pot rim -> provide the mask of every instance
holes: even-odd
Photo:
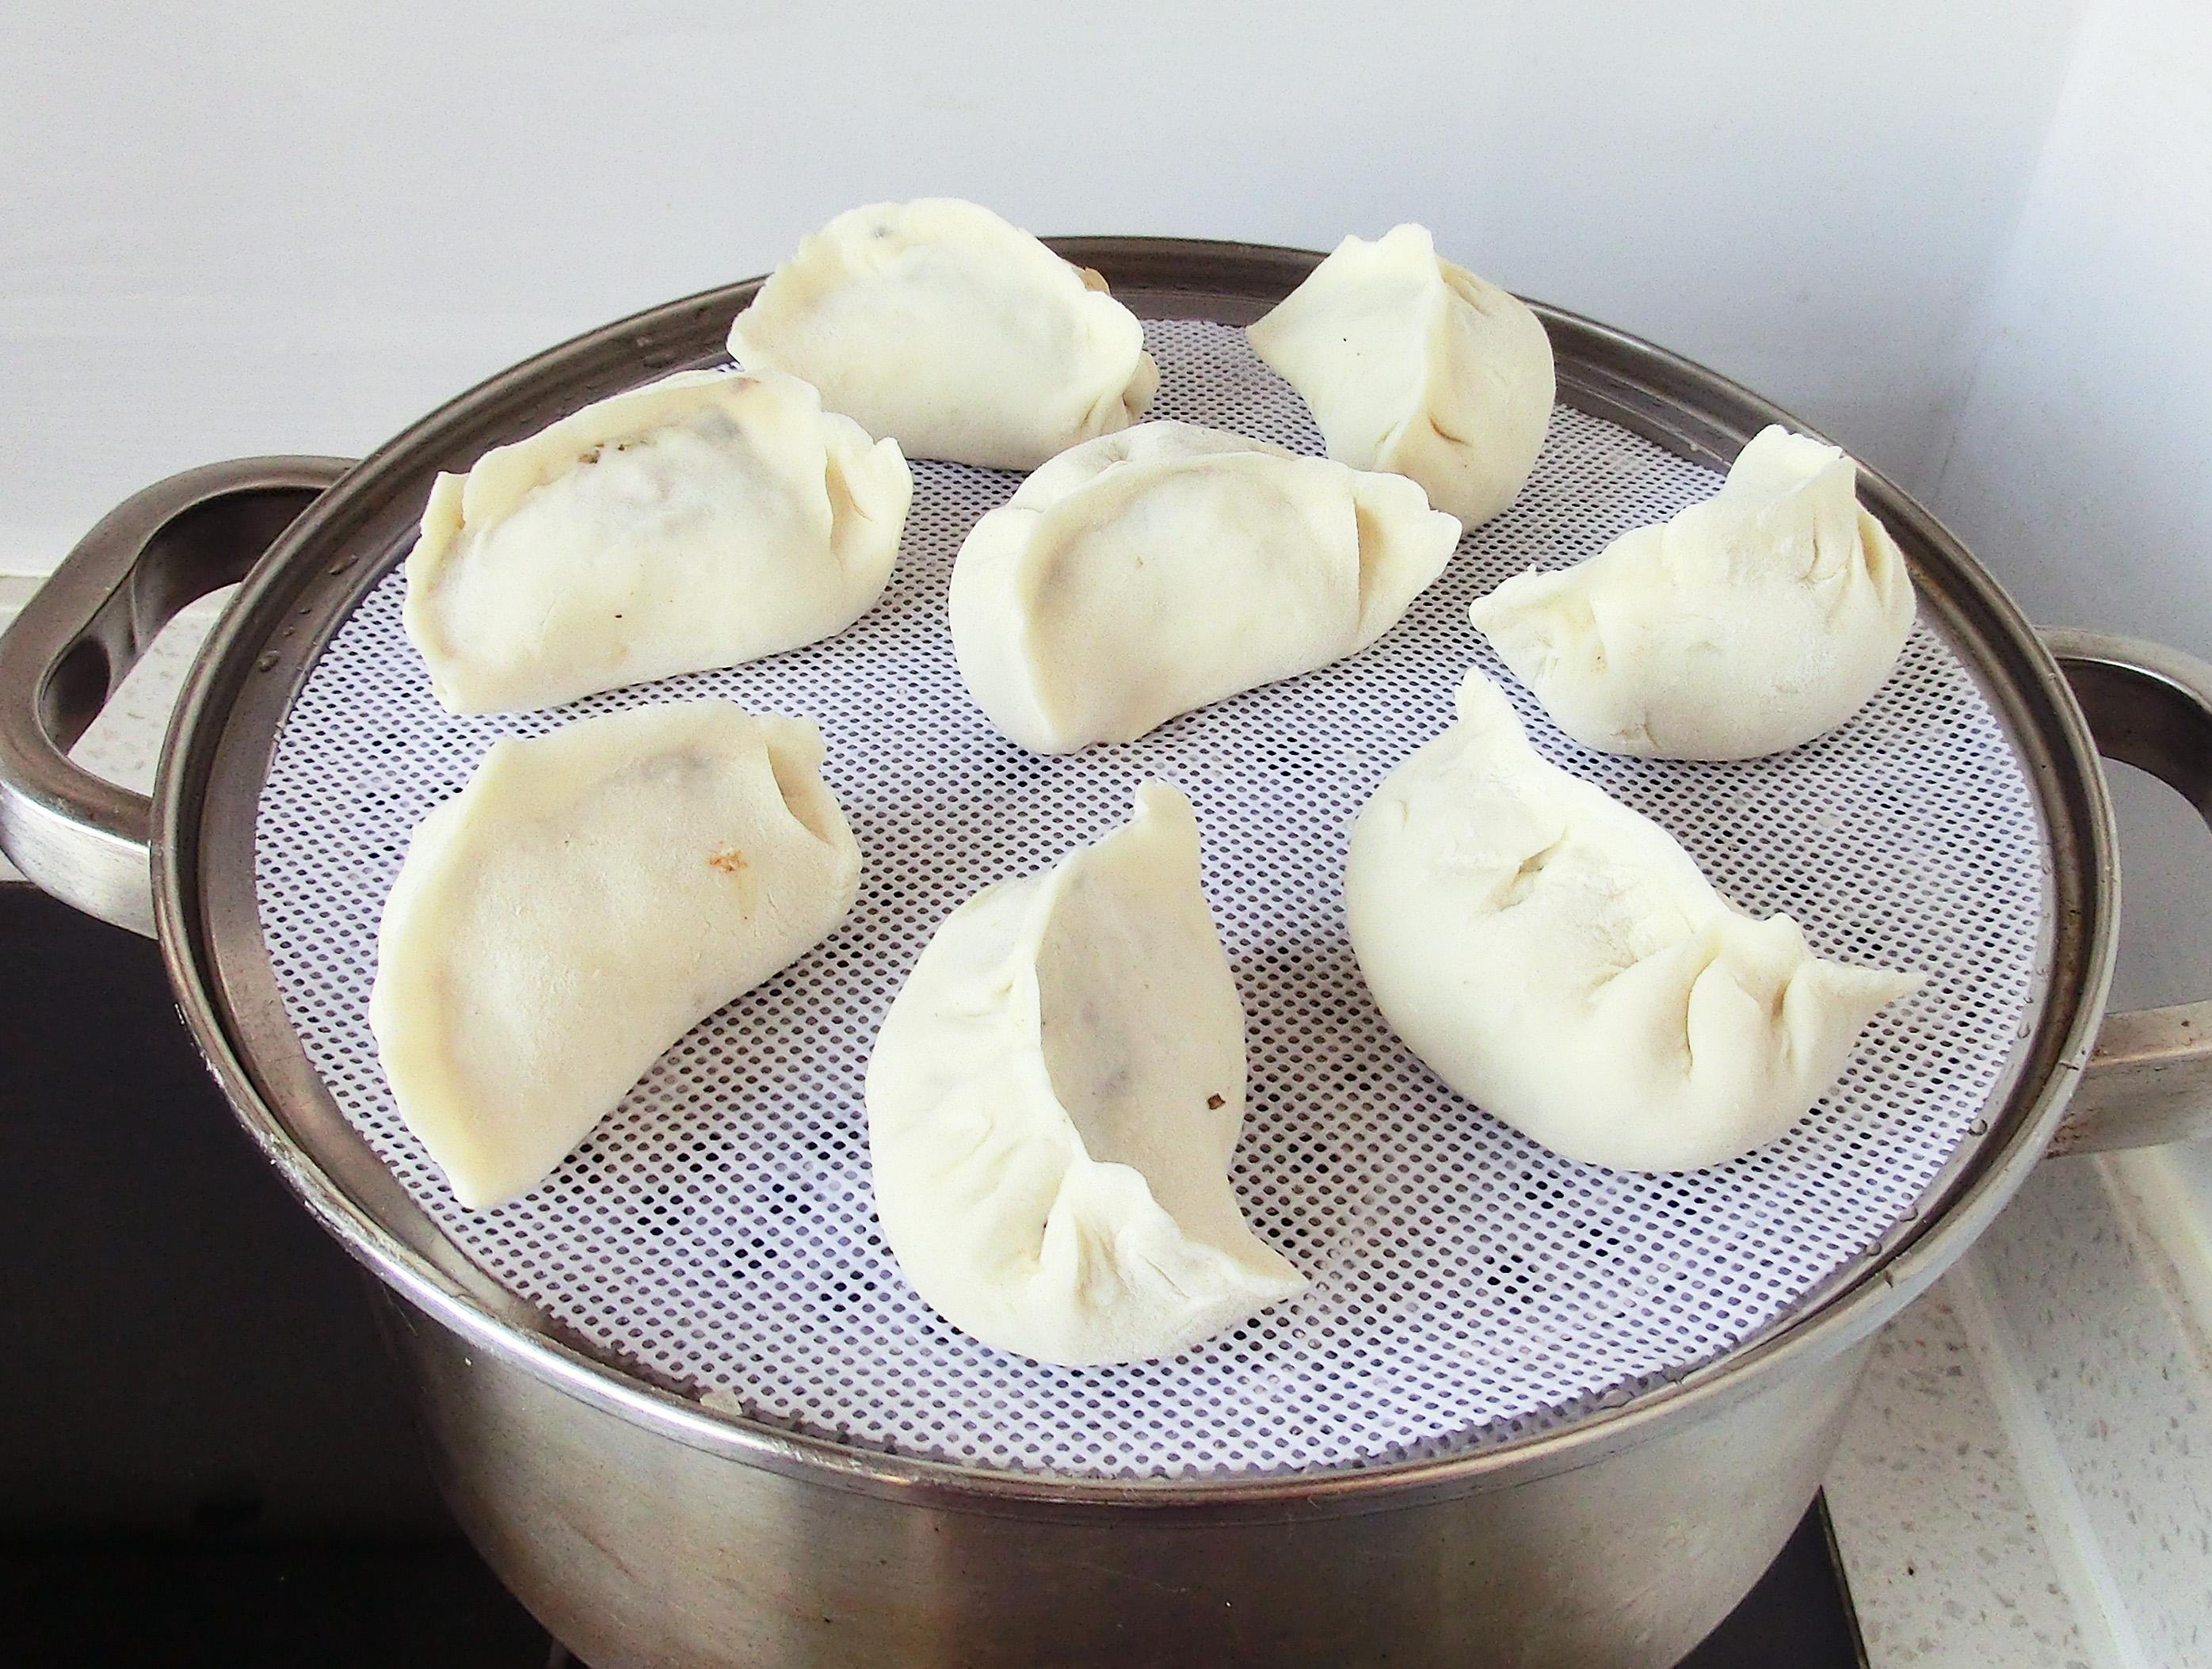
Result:
[[[1131,1508],[1255,1519],[1375,1510],[1508,1484],[1594,1463],[1667,1427],[1711,1416],[1792,1372],[1813,1372],[1882,1324],[1960,1255],[2025,1178],[2055,1130],[2094,1046],[2112,973],[2118,877],[2111,805],[2094,743],[2067,682],[2031,623],[1946,527],[1883,474],[1861,464],[1860,491],[1908,553],[1917,588],[2005,718],[2034,789],[2048,846],[2054,920],[2033,1025],[1991,1101],[1990,1131],[1939,1174],[1914,1215],[1773,1327],[1672,1383],[1559,1428],[1456,1454],[1338,1471],[1122,1480],[997,1471],[869,1450],[706,1407],[555,1334],[548,1320],[477,1270],[388,1175],[340,1180],[291,1126],[320,1085],[255,1057],[255,1036],[297,1035],[252,976],[252,956],[267,962],[251,895],[252,817],[228,824],[245,783],[256,791],[281,719],[330,634],[396,558],[330,560],[374,510],[391,508],[395,477],[466,464],[553,380],[574,404],[697,357],[696,337],[708,322],[719,330],[762,282],[754,278],[647,309],[533,355],[423,416],[353,469],[301,516],[257,564],[193,664],[168,729],[154,792],[153,875],[156,931],[181,1016],[247,1132],[313,1215],[378,1278],[438,1323],[568,1393],[696,1448],[799,1479],[951,1509],[1082,1515]],[[1739,385],[1628,333],[1532,301],[1561,353],[1561,394],[1679,452],[1724,466],[1743,439],[1771,422],[1818,433]],[[1197,240],[1104,238],[1048,240],[1066,258],[1097,269],[1146,316],[1256,315],[1322,258],[1316,252]],[[416,1237],[401,1235],[386,1218],[410,1212]]]

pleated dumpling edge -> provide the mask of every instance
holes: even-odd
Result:
[[[1348,235],[1291,293],[1247,331],[1255,351],[1306,401],[1332,457],[1358,469],[1392,471],[1418,482],[1437,507],[1474,526],[1507,508],[1527,482],[1542,448],[1557,388],[1549,335],[1533,311],[1508,291],[1440,257],[1428,228],[1407,222],[1372,241]]]
[[[544,708],[598,691],[738,663],[813,642],[845,628],[875,602],[889,580],[912,499],[913,476],[894,441],[872,441],[856,422],[823,410],[813,388],[789,376],[690,371],[599,400],[478,458],[465,474],[438,476],[407,564],[404,626],[424,659],[436,698],[451,712],[471,713]]]
[[[1070,264],[1037,239],[980,205],[954,198],[925,198],[848,209],[805,238],[732,322],[727,347],[740,366],[782,368],[818,386],[827,408],[854,417],[870,434],[896,438],[908,456],[1010,470],[1031,470],[1072,445],[1126,427],[1143,413],[1158,388],[1158,369],[1144,347],[1142,325],[1095,274]]]
[[[823,740],[811,720],[747,712],[724,700],[658,704],[576,720],[546,735],[495,742],[461,789],[418,822],[383,910],[368,1017],[398,1111],[468,1209],[490,1208],[536,1187],[690,1027],[793,962],[841,924],[857,896],[861,854],[843,812],[821,776]]]
[[[1387,775],[1356,821],[1344,876],[1351,943],[1371,994],[1400,1038],[1448,1084],[1489,1113],[1569,1159],[1632,1171],[1680,1171],[1723,1163],[1784,1134],[1832,1085],[1875,1012],[1919,988],[1920,976],[1821,959],[1789,915],[1755,919],[1733,907],[1665,828],[1537,755],[1502,691],[1474,671],[1458,689],[1454,723]]]
[[[866,1097],[878,1214],[893,1256],[921,1296],[956,1326],[994,1347],[1060,1365],[1084,1366],[1170,1357],[1304,1288],[1304,1279],[1245,1224],[1226,1174],[1244,1117],[1245,1067],[1242,1004],[1200,886],[1198,828],[1187,798],[1154,781],[1139,789],[1133,820],[1044,872],[985,888],[939,927],[887,1014],[868,1068]]]
[[[1471,605],[1470,619],[1563,731],[1587,747],[1622,755],[1721,761],[1762,756],[1808,743],[1848,721],[1880,689],[1901,654],[1917,615],[1914,587],[1904,555],[1880,520],[1857,501],[1856,463],[1840,449],[1771,425],[1746,443],[1719,492],[1662,522],[1631,530],[1579,564],[1515,576]]]
[[[1066,754],[1094,743],[1130,741],[1182,713],[1363,651],[1387,632],[1449,563],[1462,531],[1455,518],[1431,509],[1418,485],[1395,475],[1360,470],[1217,428],[1156,420],[1073,448],[1050,461],[969,531],[956,561],[947,603],[958,668],[972,697],[1000,732],[1034,751]]]

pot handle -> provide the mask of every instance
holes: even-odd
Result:
[[[2212,823],[2212,665],[2148,640],[2069,629],[2046,629],[2041,634],[2072,688],[2102,755],[2151,773],[2178,791]],[[2049,1150],[2055,1155],[2144,1146],[2212,1135],[2212,1000],[2107,1015],[2075,1097]]]
[[[351,460],[316,457],[264,457],[222,462],[180,473],[140,491],[100,520],[28,600],[0,640],[0,849],[40,888],[88,914],[151,937],[154,931],[149,861],[150,802],[76,765],[67,755],[161,628],[185,604],[243,576],[293,520],[350,466]]]

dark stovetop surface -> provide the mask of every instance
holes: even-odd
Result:
[[[428,1481],[352,1265],[287,1197],[232,1119],[181,1029],[152,944],[78,915],[21,885],[0,884],[0,1279],[10,1349],[0,1352],[0,1661],[13,1666],[118,1664],[522,1669],[568,1660],[453,1532]],[[1821,1504],[1816,1502],[1774,1566],[1684,1669],[1852,1669],[1864,1661]]]
[[[405,1544],[278,1543],[244,1545],[15,1547],[0,1551],[0,1659],[21,1666],[128,1663],[207,1666],[207,1669],[532,1669],[572,1663],[460,1540]],[[1824,1504],[1816,1501],[1774,1564],[1738,1609],[1683,1662],[1682,1669],[1860,1669],[1865,1661],[1832,1554]]]

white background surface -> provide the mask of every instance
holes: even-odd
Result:
[[[1933,501],[2039,618],[2149,634],[2212,658],[2212,8],[2200,0],[2104,0],[2087,8],[2014,240],[1996,277],[1980,351],[1933,486]]]
[[[802,233],[853,203],[934,191],[975,197],[1036,231],[1190,234],[1319,245],[1423,218],[1449,252],[1497,280],[1646,334],[1742,378],[1921,485],[1930,476],[2063,77],[2075,9],[2069,0],[1863,0],[1816,6],[1697,0],[1663,8],[1528,3],[1395,9],[1304,3],[657,5],[99,6],[18,0],[0,17],[0,568],[42,569],[117,498],[169,470],[240,452],[359,452],[486,373],[605,319],[772,266]]]

